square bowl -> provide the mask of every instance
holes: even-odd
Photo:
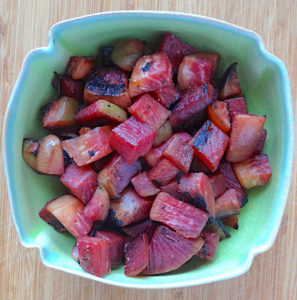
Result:
[[[125,287],[140,288],[175,288],[207,283],[237,276],[248,270],[255,255],[270,248],[276,237],[285,207],[289,189],[293,157],[294,135],[293,112],[288,74],[282,62],[266,50],[260,37],[251,31],[214,19],[193,15],[168,12],[124,11],[91,15],[58,23],[50,29],[48,47],[33,50],[26,57],[8,105],[4,122],[3,149],[5,170],[12,214],[16,228],[22,244],[27,247],[39,247],[42,262],[47,266],[101,282]],[[267,116],[266,126],[268,133],[264,151],[269,157],[273,173],[271,180],[266,186],[257,188],[249,192],[249,203],[241,210],[239,231],[231,230],[232,238],[221,242],[213,262],[202,262],[196,257],[176,271],[161,275],[145,277],[125,277],[122,266],[103,278],[99,278],[85,272],[79,266],[71,257],[71,250],[75,240],[70,234],[56,232],[38,217],[38,213],[46,201],[62,195],[65,191],[58,178],[34,173],[23,160],[21,151],[23,138],[29,136],[40,138],[45,134],[38,109],[56,96],[51,84],[54,71],[63,72],[70,55],[91,55],[97,52],[100,45],[111,44],[126,38],[136,38],[148,41],[149,45],[157,46],[166,31],[172,32],[201,51],[217,52],[221,54],[220,73],[232,62],[237,61],[241,87],[246,98],[249,112]]]

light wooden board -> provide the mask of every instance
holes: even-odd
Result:
[[[272,249],[256,257],[250,270],[244,275],[234,279],[196,287],[154,291],[133,290],[108,286],[49,269],[42,265],[37,249],[25,249],[20,244],[12,221],[1,159],[0,174],[0,191],[1,195],[0,210],[0,299],[36,299],[40,300],[53,299],[57,300],[76,299],[160,299],[164,300],[175,299],[279,299],[297,299],[297,232],[296,177],[296,158],[294,164],[291,189],[281,228]],[[0,0],[0,111],[2,120],[9,97],[26,53],[34,48],[47,45],[47,37],[49,29],[55,22],[65,19],[103,11],[131,9],[162,10],[180,11],[214,17],[254,30],[262,36],[267,49],[283,60],[290,74],[295,112],[295,124],[297,123],[296,108],[297,86],[297,0],[252,0],[248,1],[232,0],[227,1],[187,0],[178,1],[170,0],[98,0],[94,1],[78,0],[47,0]]]

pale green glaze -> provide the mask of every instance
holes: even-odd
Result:
[[[50,33],[49,48],[37,49],[28,55],[10,100],[5,122],[3,145],[4,158],[12,211],[16,227],[23,245],[40,247],[42,259],[46,265],[85,277],[112,284],[130,287],[153,288],[175,287],[206,283],[239,275],[248,269],[255,254],[262,252],[271,246],[277,233],[285,206],[290,180],[293,151],[293,114],[288,76],[285,67],[278,59],[267,53],[259,37],[249,31],[215,20],[194,16],[169,13],[126,12],[97,15],[63,22],[53,27]],[[49,226],[39,219],[38,212],[46,201],[63,194],[64,189],[57,178],[35,174],[23,161],[21,153],[22,139],[26,137],[42,137],[44,133],[41,124],[39,109],[42,104],[55,99],[55,94],[51,86],[51,81],[54,71],[62,72],[70,55],[90,55],[96,53],[99,47],[129,37],[145,40],[155,48],[165,31],[170,31],[202,51],[213,51],[221,53],[220,73],[230,64],[236,60],[239,64],[239,75],[242,88],[247,100],[249,112],[267,115],[266,126],[268,133],[265,150],[270,159],[273,172],[272,179],[267,186],[249,192],[249,202],[241,212],[238,231],[231,230],[232,238],[221,242],[214,261],[205,264],[194,258],[179,270],[165,275],[131,278],[124,276],[122,267],[113,271],[102,280],[82,271],[70,254],[75,239],[69,235],[57,233]]]

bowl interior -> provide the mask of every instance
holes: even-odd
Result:
[[[21,155],[22,139],[26,137],[42,137],[45,133],[41,126],[39,110],[42,105],[56,98],[56,94],[51,86],[53,71],[62,72],[70,55],[91,55],[98,52],[99,46],[110,44],[125,38],[138,38],[146,41],[155,49],[166,31],[172,32],[201,51],[213,51],[221,54],[220,73],[231,63],[235,61],[239,63],[238,71],[243,92],[246,97],[249,112],[268,116],[265,127],[268,131],[264,152],[268,154],[273,172],[272,178],[268,185],[249,191],[249,202],[241,211],[239,219],[239,231],[231,230],[232,238],[222,241],[213,262],[202,262],[194,258],[177,271],[158,276],[130,278],[123,275],[123,267],[116,269],[103,279],[95,279],[118,285],[138,287],[158,287],[183,286],[200,283],[204,283],[241,274],[250,265],[254,253],[270,246],[274,239],[284,210],[290,172],[287,152],[292,150],[289,135],[292,130],[289,120],[292,114],[287,103],[289,95],[286,94],[283,70],[276,59],[263,50],[257,37],[249,32],[221,23],[202,18],[173,14],[128,13],[97,15],[58,24],[51,31],[49,48],[34,51],[28,56],[20,78],[12,96],[7,122],[6,141],[7,166],[12,210],[17,229],[24,245],[31,246],[40,246],[44,264],[89,278],[96,278],[82,271],[78,265],[72,258],[70,253],[75,240],[68,234],[58,234],[48,225],[39,219],[38,213],[45,202],[64,193],[65,189],[56,177],[35,174],[24,162]]]

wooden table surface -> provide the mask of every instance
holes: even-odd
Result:
[[[276,241],[270,250],[256,257],[250,270],[245,274],[237,278],[197,287],[162,290],[137,290],[112,287],[47,268],[41,263],[38,250],[23,248],[18,239],[11,217],[2,162],[1,158],[0,189],[1,196],[0,207],[0,299],[64,299],[161,299],[165,300],[178,299],[297,299],[297,249],[296,162],[295,158],[291,187],[286,209]],[[102,11],[135,9],[180,11],[214,17],[254,30],[261,35],[268,50],[283,60],[288,69],[291,81],[296,124],[297,120],[296,111],[297,87],[297,0],[251,0],[247,1],[233,0],[226,1],[220,0],[214,1],[200,0],[184,1],[174,0],[96,0],[92,1],[80,0],[47,0],[0,0],[0,111],[2,120],[14,84],[20,70],[23,59],[27,52],[34,48],[47,45],[49,28],[56,22],[65,19]]]

